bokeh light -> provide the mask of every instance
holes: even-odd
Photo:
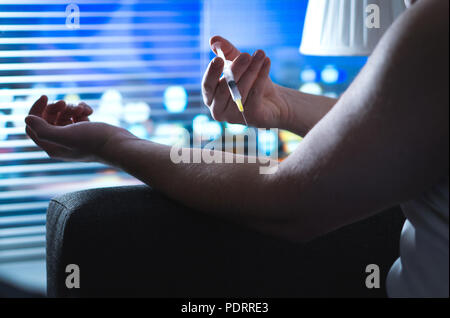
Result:
[[[315,82],[317,78],[317,74],[315,70],[310,68],[306,68],[308,69],[305,69],[301,72],[300,77],[302,81],[307,83],[308,82]]]
[[[177,143],[180,143],[185,145],[189,145],[190,140],[189,139],[189,134],[186,134],[186,130],[182,125],[176,124],[160,124],[155,127],[154,135],[150,139],[151,141],[162,144],[171,146]]]
[[[193,129],[194,135],[206,137],[211,139],[215,139],[221,136],[222,130],[221,124],[215,121],[211,121],[209,117],[205,115],[198,115],[194,117],[193,122]]]
[[[240,124],[234,124],[226,123],[226,128],[231,134],[235,134],[235,135],[244,133],[247,129],[247,126]]]
[[[299,145],[303,138],[289,131],[285,130],[280,130],[279,134],[280,136],[280,140],[282,141],[283,145],[283,149],[285,153],[289,154],[293,152],[297,147]]]
[[[67,104],[77,105],[81,100],[80,96],[77,94],[68,94],[64,96],[63,99]]]
[[[338,82],[339,78],[339,71],[332,65],[328,65],[322,70],[321,74],[321,78],[324,83],[330,84],[334,84]]]
[[[181,113],[186,109],[188,100],[188,96],[186,90],[181,86],[169,86],[164,93],[164,104],[169,113]]]
[[[95,121],[104,122],[109,124],[118,126],[120,123],[120,119],[123,113],[122,96],[120,92],[116,90],[109,90],[102,94],[100,101],[98,109],[92,116],[92,120]]]
[[[200,135],[201,133],[202,128],[203,124],[204,123],[209,121],[209,117],[205,115],[198,115],[193,118],[193,123],[192,125],[194,134],[196,134]]]
[[[135,124],[131,126],[128,129],[131,133],[139,138],[143,139],[147,139],[149,137],[147,129],[142,125],[140,124]]]
[[[340,96],[335,92],[327,92],[323,94],[324,96],[332,98],[337,98]]]
[[[299,90],[304,93],[316,95],[320,95],[323,93],[323,89],[322,88],[319,84],[315,83],[306,83],[301,86]]]
[[[259,152],[266,155],[270,155],[271,154],[277,149],[278,145],[278,136],[273,131],[265,130],[259,130],[258,135],[258,144]]]
[[[151,112],[150,106],[147,103],[143,102],[138,102],[134,103],[129,103],[125,105],[123,112],[123,117],[124,121],[130,124],[142,123],[143,122],[149,119]]]

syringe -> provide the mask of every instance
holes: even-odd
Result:
[[[216,45],[215,48],[218,56],[224,60],[224,66],[223,75],[227,83],[233,100],[236,104],[240,113],[241,113],[246,126],[249,126],[245,116],[242,102],[242,98],[236,83],[233,73],[231,69],[232,61],[226,60],[225,56],[223,52],[220,47],[221,46]]]

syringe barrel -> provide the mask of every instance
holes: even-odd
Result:
[[[230,91],[232,98],[235,102],[237,99],[241,99],[241,96],[236,82],[234,78],[234,76],[231,70],[231,68],[227,67],[226,66],[223,73]]]

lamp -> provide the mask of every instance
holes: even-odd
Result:
[[[381,37],[400,13],[405,10],[405,5],[404,0],[310,0],[308,4],[300,52],[306,55],[333,56],[343,56],[370,55]]]

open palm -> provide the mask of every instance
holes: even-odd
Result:
[[[101,161],[101,152],[104,147],[114,136],[121,135],[126,135],[132,138],[136,138],[124,129],[103,123],[96,123],[90,122],[88,117],[92,114],[92,110],[88,105],[81,103],[77,106],[71,106],[62,101],[52,104],[47,104],[48,100],[46,96],[42,96],[33,105],[25,121],[27,125],[26,130],[28,136],[51,157],[64,160],[89,162],[92,161]]]

